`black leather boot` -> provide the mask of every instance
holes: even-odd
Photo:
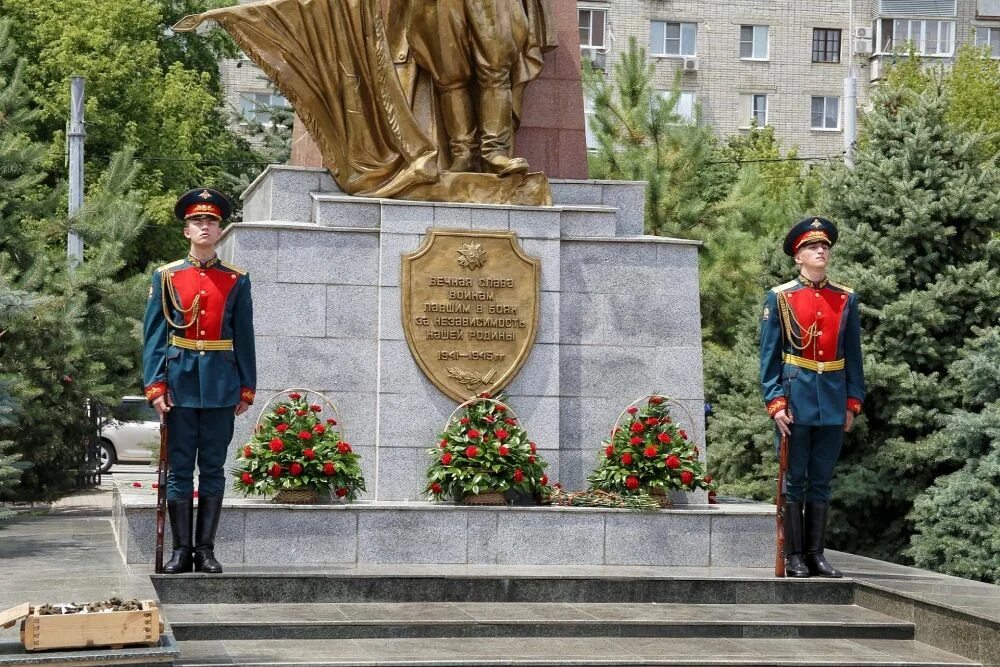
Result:
[[[786,577],[801,578],[809,577],[810,571],[803,559],[803,542],[802,503],[796,502],[786,502],[784,508],[784,535],[785,569]]]
[[[222,497],[200,497],[199,502],[195,546],[193,557],[195,571],[207,573],[223,573],[222,565],[215,559],[214,550],[215,537],[219,522],[223,499]]]
[[[192,569],[192,526],[193,500],[189,498],[184,500],[168,500],[167,504],[171,528],[173,550],[172,557],[163,567],[163,573],[168,574],[189,573]]]
[[[824,556],[825,535],[829,513],[829,504],[817,502],[807,502],[805,508],[806,554],[806,563],[812,576],[831,578],[841,578],[843,574],[831,566]]]

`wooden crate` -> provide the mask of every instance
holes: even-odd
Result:
[[[9,627],[21,619],[21,639],[26,651],[58,649],[80,649],[102,647],[118,648],[134,644],[153,645],[158,643],[163,626],[156,601],[143,601],[141,610],[57,615],[37,615],[36,606],[26,603],[0,614],[0,626]]]

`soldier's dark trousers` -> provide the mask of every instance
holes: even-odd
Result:
[[[168,435],[169,469],[167,484],[167,500],[179,500],[191,498],[193,493],[193,477],[196,464],[199,471],[199,495],[209,497],[223,497],[226,483],[224,466],[228,447],[234,432],[234,408],[193,408],[173,407],[168,414]]]
[[[786,472],[785,501],[792,503],[812,502],[829,503],[831,496],[831,478],[842,447],[844,435],[843,426],[815,426],[797,425],[792,423],[789,442],[788,468]]]

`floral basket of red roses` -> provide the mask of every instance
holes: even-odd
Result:
[[[454,500],[465,504],[484,505],[505,505],[507,493],[513,491],[532,498],[549,484],[543,469],[548,465],[538,453],[536,444],[530,440],[513,410],[504,401],[502,395],[494,398],[486,392],[459,405],[448,419],[437,446],[428,450],[432,462],[428,469],[427,496],[433,500]]]
[[[335,405],[319,392],[292,388],[275,394],[263,405],[252,439],[238,451],[234,488],[246,495],[272,495],[276,503],[311,504],[317,502],[321,494],[328,495],[332,492],[338,499],[353,500],[366,488],[360,465],[360,457],[344,439],[342,421]],[[310,393],[328,406],[333,415],[324,419],[321,415],[324,406],[309,401]],[[287,399],[274,403],[281,395],[287,395]]]
[[[661,507],[670,506],[667,491],[705,489],[713,492],[715,487],[712,477],[706,473],[703,463],[698,458],[699,450],[686,431],[670,415],[670,406],[678,407],[684,412],[689,424],[693,423],[690,412],[679,402],[663,395],[649,395],[635,400],[620,413],[609,438],[603,442],[604,450],[599,456],[597,466],[588,478],[591,488],[623,494],[639,494],[648,493],[659,500]]]

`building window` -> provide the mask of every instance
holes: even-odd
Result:
[[[768,96],[765,94],[740,94],[740,100],[739,111],[740,115],[739,120],[739,127],[742,129],[751,128],[755,119],[757,127],[762,127],[767,124]]]
[[[740,59],[767,60],[768,56],[768,39],[769,27],[765,25],[745,25],[740,28]]]
[[[816,130],[839,130],[840,106],[840,97],[835,97],[813,96],[811,99],[811,129]]]
[[[259,123],[266,126],[271,124],[271,109],[276,108],[290,108],[289,104],[283,96],[277,93],[265,92],[240,92],[240,98],[242,115],[245,120]]]
[[[996,28],[976,27],[976,45],[981,47],[984,46],[988,47],[992,58],[1000,58],[1000,27]]]
[[[591,9],[578,9],[579,27],[579,40],[581,48],[594,48],[601,49],[605,48],[605,31],[607,12],[606,10]]]
[[[955,25],[953,21],[925,19],[888,18],[880,20],[880,52],[885,53],[897,50],[904,51],[908,48],[908,44],[912,42],[918,54],[924,56],[951,56],[954,51]]]
[[[591,121],[595,114],[593,100],[585,93],[584,98],[585,130],[586,147],[590,151],[596,151],[600,146],[596,136],[591,125]]]
[[[656,56],[672,55],[679,56],[696,56],[697,23],[672,23],[661,21],[651,21],[650,54]]]
[[[681,91],[672,112],[677,114],[685,123],[696,123],[696,93],[688,91]],[[669,101],[673,93],[672,91],[660,91],[659,94],[665,101]]]
[[[839,63],[841,60],[841,29],[813,28],[812,62],[817,63]]]

